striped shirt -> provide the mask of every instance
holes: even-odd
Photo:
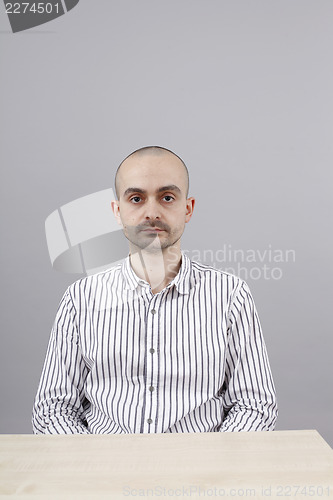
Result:
[[[121,263],[108,270],[79,280],[68,287],[61,301],[54,323],[33,411],[33,429],[35,433],[56,434],[79,433],[152,433],[175,432],[262,431],[273,430],[277,415],[275,391],[266,350],[256,309],[247,284],[236,276],[193,261],[182,251],[181,267],[175,278],[159,293],[153,295],[150,285],[135,274],[130,264],[129,256]]]

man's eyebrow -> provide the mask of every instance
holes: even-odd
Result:
[[[181,192],[180,188],[177,186],[173,184],[171,185],[164,186],[158,189],[157,192],[171,191],[175,191],[179,193],[180,194]]]
[[[128,195],[129,194],[134,193],[138,193],[145,194],[146,192],[146,191],[140,188],[132,187],[126,189],[123,195],[124,197]]]
[[[181,192],[180,188],[177,186],[173,184],[171,185],[169,185],[158,188],[157,193],[163,192],[166,191],[175,191],[180,194]],[[123,195],[124,197],[132,193],[135,193],[146,194],[147,191],[140,188],[132,187],[130,187],[126,189]]]

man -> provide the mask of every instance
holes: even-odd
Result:
[[[33,412],[33,428],[35,433],[145,433],[273,430],[277,415],[276,397],[265,346],[254,302],[246,283],[235,276],[192,261],[181,251],[180,242],[185,226],[192,217],[195,201],[193,197],[188,197],[188,171],[182,160],[169,150],[158,147],[147,147],[134,152],[125,159],[117,170],[115,181],[117,199],[111,202],[112,209],[128,240],[130,252],[124,262],[106,271],[82,279],[69,286],[60,304],[54,324]]]

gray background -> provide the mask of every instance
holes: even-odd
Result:
[[[282,279],[248,279],[261,320],[279,399],[278,429],[316,429],[333,446],[331,292],[332,270],[332,120],[332,42],[333,3],[329,0],[230,1],[216,0],[175,0],[81,1],[76,8],[56,20],[30,31],[12,34],[3,5],[0,9],[1,77],[1,247],[2,269],[1,306],[1,433],[31,433],[31,410],[56,309],[67,286],[81,276],[62,274],[51,269],[43,227],[46,217],[60,206],[85,195],[113,186],[113,177],[118,163],[131,151],[147,144],[158,144],[175,150],[188,164],[191,180],[189,194],[196,197],[195,213],[183,236],[183,249],[216,251],[229,244],[234,249],[294,249],[296,262],[266,263],[281,268]],[[235,267],[236,262],[224,262],[218,267]],[[241,264],[246,267],[263,266],[258,262]]]

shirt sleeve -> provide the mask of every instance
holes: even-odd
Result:
[[[33,408],[32,423],[34,434],[74,434],[89,433],[84,420],[84,406],[87,402],[84,393],[84,383],[88,373],[81,352],[76,322],[76,311],[68,288],[60,303],[52,330],[50,339],[39,385]]]
[[[228,345],[226,356],[226,365],[225,380],[223,388],[224,418],[220,431],[269,431],[274,430],[277,414],[277,407],[276,394],[266,349],[259,320],[253,299],[246,283],[241,281],[235,292],[229,308]]]

